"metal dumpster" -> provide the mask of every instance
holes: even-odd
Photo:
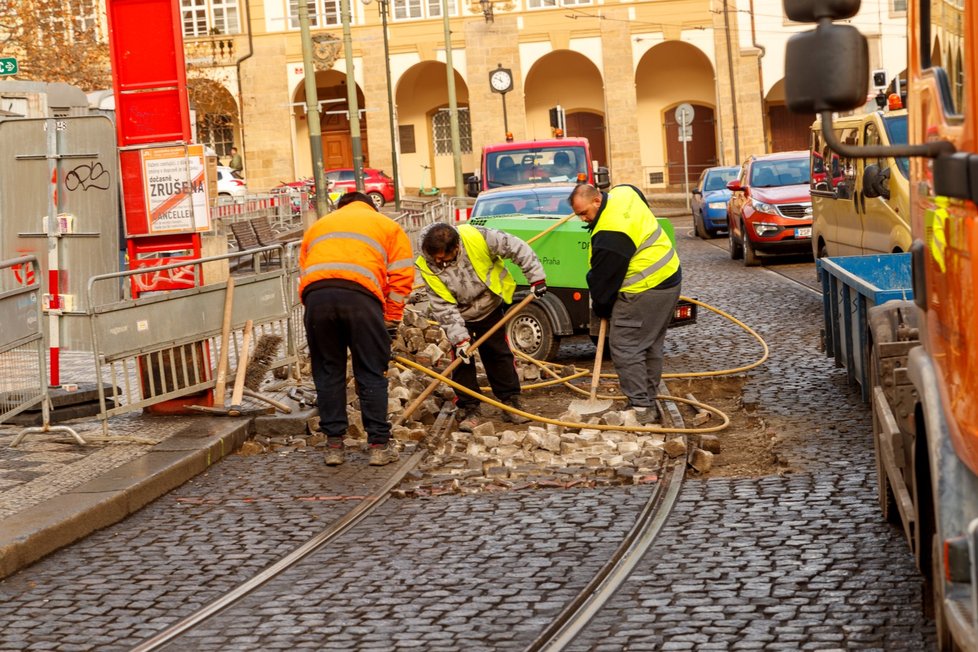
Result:
[[[849,383],[859,383],[863,401],[868,402],[870,394],[870,359],[868,312],[871,307],[893,300],[912,300],[911,253],[822,258],[816,262],[823,293],[823,315],[825,327],[825,355],[834,357],[837,366],[845,366]]]

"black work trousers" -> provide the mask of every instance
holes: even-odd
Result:
[[[348,427],[346,392],[347,350],[350,352],[357,395],[359,399],[363,425],[370,444],[386,444],[391,434],[391,424],[387,418],[388,398],[388,382],[385,375],[390,361],[391,341],[385,326],[382,306],[378,300],[358,291],[344,288],[324,287],[306,292],[304,322],[316,389],[321,431],[332,437],[345,435]]]
[[[514,356],[510,348],[505,328],[501,328],[479,346],[478,351],[492,391],[499,401],[506,402],[521,392],[519,378],[516,372]],[[470,344],[483,335],[503,317],[507,304],[502,304],[481,320],[465,322],[471,337]],[[453,380],[467,388],[480,393],[475,365],[473,362],[468,364],[461,364],[453,372]],[[474,408],[479,404],[479,400],[458,391],[457,405],[460,409]]]

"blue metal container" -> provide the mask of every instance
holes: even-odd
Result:
[[[849,384],[859,383],[864,402],[868,402],[870,389],[869,369],[870,363],[868,312],[871,307],[893,300],[913,300],[910,252],[894,254],[824,258],[817,261],[817,267],[823,290],[823,311],[826,355],[834,357],[837,365],[846,367]]]

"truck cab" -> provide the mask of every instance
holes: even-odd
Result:
[[[607,168],[599,166],[592,159],[588,139],[579,137],[559,137],[553,139],[522,141],[510,141],[485,146],[482,150],[480,171],[468,178],[466,189],[468,196],[475,197],[483,190],[523,184],[588,183],[602,189],[610,188],[610,178]]]

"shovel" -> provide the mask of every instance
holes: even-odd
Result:
[[[608,399],[596,400],[597,389],[600,379],[600,373],[607,327],[607,319],[602,318],[600,322],[596,353],[591,385],[590,396],[587,401],[577,400],[570,403],[569,410],[583,416],[603,412],[610,408],[614,401]]]

